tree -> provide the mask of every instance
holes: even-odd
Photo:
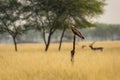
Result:
[[[51,39],[52,34],[56,31],[57,28],[62,27],[58,24],[62,24],[60,22],[62,21],[59,20],[61,16],[56,14],[56,13],[53,12],[53,6],[55,2],[54,0],[50,1],[51,0],[29,0],[31,4],[29,5],[28,6],[30,10],[27,12],[31,11],[33,13],[31,14],[35,16],[33,17],[32,18],[34,22],[36,26],[37,24],[36,28],[34,25],[34,29],[35,28],[38,30],[43,32],[43,37],[44,41],[46,48],[45,46],[45,51],[47,51],[49,47]],[[48,33],[48,40],[46,40],[45,35],[46,37],[45,33]],[[32,8],[33,7],[35,8]]]
[[[23,20],[21,20],[21,13],[22,15],[21,8],[22,10],[21,6],[21,2],[20,4],[17,0],[2,0],[4,1],[0,1],[0,32],[6,32],[10,35],[11,35],[12,38],[15,46],[15,51],[17,51],[17,44],[16,37],[21,34],[23,33],[24,29],[24,28],[21,23],[22,23]]]

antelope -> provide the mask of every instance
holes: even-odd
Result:
[[[97,51],[98,50],[103,51],[103,47],[93,47],[93,44],[96,42],[94,42],[90,45],[88,46],[92,49],[90,50]]]

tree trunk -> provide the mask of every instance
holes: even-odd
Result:
[[[75,47],[76,37],[74,34],[73,46],[73,50],[75,51]]]
[[[45,51],[47,52],[50,44],[52,32],[50,31],[48,38],[47,45],[46,43]]]
[[[45,33],[45,29],[43,29],[43,37],[44,43],[46,46],[46,42]]]
[[[60,38],[59,48],[59,52],[61,50],[62,40],[66,29],[64,27],[62,34]]]
[[[17,47],[17,43],[15,37],[13,37],[14,47],[15,45],[15,51],[17,52],[18,51]]]
[[[75,50],[75,46],[76,36],[74,34],[73,43],[73,49],[71,51],[71,61],[73,65],[74,62],[74,58]]]

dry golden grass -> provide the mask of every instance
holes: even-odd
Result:
[[[11,44],[7,45],[3,44],[0,45],[0,80],[120,80],[120,41],[114,41],[112,42],[108,41],[106,42],[97,42],[93,45],[96,46],[102,46],[104,47],[104,51],[103,52],[97,51],[93,51],[88,47],[87,47],[83,49],[81,47],[82,45],[86,45],[89,46],[90,42],[80,42],[76,43],[76,52],[75,56],[74,65],[71,64],[70,59],[70,51],[72,48],[72,43],[64,43],[60,52],[57,50],[58,46],[58,44],[51,44],[50,48],[48,52],[44,52],[44,44],[20,44],[18,45],[19,51],[17,52],[14,51],[14,46]]]

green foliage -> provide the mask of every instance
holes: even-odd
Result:
[[[52,28],[53,30],[63,28],[64,26],[68,26],[66,24],[70,21],[75,23],[77,27],[83,28],[86,27],[92,26],[90,19],[95,16],[99,15],[103,13],[103,8],[105,4],[105,1],[103,0],[70,0],[26,0],[22,1],[14,0],[1,0],[0,3],[0,11],[1,13],[0,18],[6,22],[6,20],[11,20],[8,22],[13,23],[17,20],[20,19],[21,13],[25,16],[21,19],[26,19],[28,23],[29,24],[31,25],[34,21],[34,25],[37,25],[37,29],[41,30],[42,28],[46,28],[46,30],[48,30]],[[30,18],[34,19],[31,21],[31,23],[29,18]],[[28,15],[29,13],[32,15]],[[26,15],[27,14],[27,17]]]
[[[86,0],[27,0],[31,3],[30,4],[26,6],[27,10],[33,11],[31,12],[39,18],[39,20],[37,20],[40,24],[39,23],[40,26],[38,27],[43,28],[43,24],[45,25],[44,28],[46,25],[47,30],[52,28],[54,29],[58,29],[62,28],[64,24],[68,23],[70,20],[70,22],[74,22],[75,23],[77,27],[83,28],[86,27],[93,26],[91,22],[91,18],[101,14],[103,13],[103,8],[105,4],[105,1],[103,0],[88,0],[90,1]],[[42,19],[42,17],[45,17],[45,20]],[[41,13],[45,13],[43,14],[41,16]],[[41,24],[42,23],[42,26]]]
[[[21,4],[18,2],[16,1],[18,0],[4,0],[4,1],[0,3],[0,23],[1,27],[0,25],[1,32],[7,32],[12,36],[14,37],[17,36],[17,35],[22,33],[23,26],[22,28],[20,25],[16,25],[19,23],[17,22],[20,22],[21,11],[20,6],[21,8]],[[7,2],[4,2],[5,1]]]

